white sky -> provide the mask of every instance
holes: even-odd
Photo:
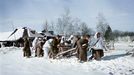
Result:
[[[98,14],[99,13],[103,13],[107,21],[113,29],[116,29],[124,31],[134,31],[134,13],[134,0],[0,0],[0,32],[6,31],[10,31],[13,29],[12,24],[14,24],[14,28],[26,26],[34,29],[40,31],[42,30],[43,23],[47,20],[50,24],[51,20],[55,22],[60,15],[64,12],[64,8],[70,8],[71,14],[74,17],[76,17],[87,23],[89,26],[90,27],[95,29],[96,24],[97,20],[96,18]]]

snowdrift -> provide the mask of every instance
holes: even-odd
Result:
[[[62,59],[54,59],[56,60],[51,59],[39,58],[35,57],[27,58],[22,57],[22,48],[10,47],[4,48],[0,48],[0,75],[134,75],[134,58],[129,55],[124,54],[127,52],[127,51],[132,49],[134,47],[130,47],[129,44],[130,43],[116,43],[116,50],[109,51],[105,52],[105,55],[101,61],[97,61],[95,60],[83,63],[79,63],[75,57]],[[133,45],[134,45],[134,44],[130,44]]]

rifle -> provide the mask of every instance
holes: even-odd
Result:
[[[93,45],[88,47],[89,52],[91,52],[92,49],[91,48],[97,44],[100,39],[98,39]]]

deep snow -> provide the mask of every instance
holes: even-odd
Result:
[[[126,55],[126,52],[133,49],[134,47],[134,43],[125,43],[121,42],[115,44],[115,50],[106,51],[105,54],[105,55],[101,61],[97,61],[95,60],[83,63],[79,63],[75,57],[62,59],[58,59],[52,60],[54,59],[36,58],[38,57],[24,58],[22,55],[22,48],[10,47],[4,48],[0,48],[0,75],[134,75],[134,57],[131,57],[131,55]]]

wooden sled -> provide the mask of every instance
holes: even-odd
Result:
[[[71,48],[73,49],[69,49],[65,51],[59,53],[54,57],[58,59],[60,58],[67,57],[68,57],[72,56],[76,54],[76,50],[75,52],[76,48]],[[65,55],[65,56],[64,57],[64,55]]]

